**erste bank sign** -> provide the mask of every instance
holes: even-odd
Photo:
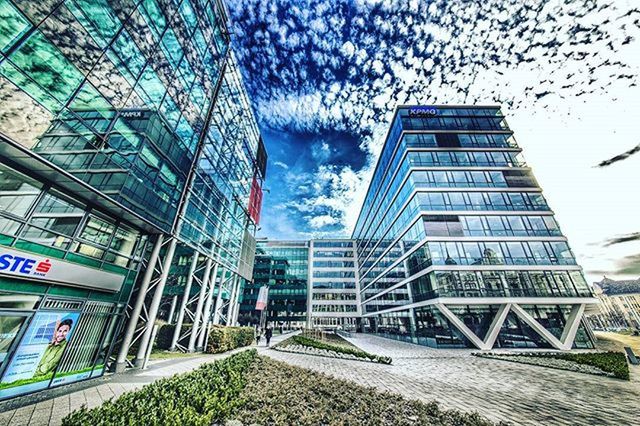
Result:
[[[33,280],[60,283],[80,287],[112,292],[119,291],[124,281],[125,276],[76,264],[58,259],[44,257],[6,247],[0,247],[0,275]]]
[[[436,107],[428,106],[420,106],[414,107],[409,108],[408,113],[409,117],[432,117],[438,115],[438,110]]]

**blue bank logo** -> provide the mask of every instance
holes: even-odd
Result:
[[[51,268],[52,265],[49,259],[42,261],[24,256],[21,256],[5,253],[0,255],[0,271],[5,271],[27,276],[32,275],[41,277],[45,277]]]

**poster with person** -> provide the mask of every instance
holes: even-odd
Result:
[[[35,314],[18,347],[8,365],[0,382],[0,399],[47,388],[70,340],[80,314],[71,312],[39,312]]]

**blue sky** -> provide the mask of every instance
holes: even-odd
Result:
[[[269,154],[268,176],[259,236],[283,239],[350,235],[396,104],[500,104],[561,225],[588,278],[640,276],[640,203],[637,190],[640,156],[633,148],[640,145],[636,124],[640,118],[640,10],[629,1],[580,0],[565,4],[559,2],[485,1],[481,4],[445,1],[321,1],[237,0],[228,3],[232,28],[232,38]],[[629,151],[621,160],[599,166],[604,161]]]

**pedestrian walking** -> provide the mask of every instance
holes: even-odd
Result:
[[[265,332],[266,344],[268,347],[270,343],[270,342],[273,332],[271,328],[269,327],[268,326]]]
[[[259,346],[260,341],[261,337],[261,333],[259,328],[256,327],[255,335],[256,345]]]

